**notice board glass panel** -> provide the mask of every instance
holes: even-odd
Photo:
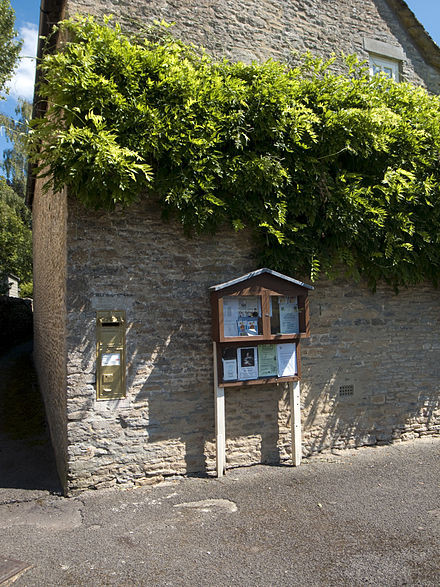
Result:
[[[270,303],[271,329],[271,335],[288,334],[297,334],[300,332],[299,319],[298,298],[296,297],[270,296]]]
[[[273,377],[290,377],[298,375],[297,352],[297,348],[295,343],[284,343],[280,344],[265,344],[256,346],[224,347],[221,352],[222,368],[222,378],[223,382],[255,380],[260,380]]]
[[[224,337],[235,337],[239,336],[248,337],[262,335],[261,310],[261,296],[227,296],[223,298],[223,323]]]

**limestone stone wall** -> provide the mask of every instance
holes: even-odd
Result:
[[[126,211],[111,213],[86,211],[72,199],[69,203],[66,246],[63,233],[67,216],[64,198],[44,199],[37,190],[34,212],[37,235],[35,244],[37,361],[60,469],[70,492],[92,487],[141,483],[156,475],[212,471],[215,465],[211,327],[208,287],[256,268],[250,234],[226,231],[214,237],[187,239],[175,224],[165,224],[146,201]],[[302,403],[305,456],[329,448],[384,442],[424,434],[437,434],[440,426],[438,371],[438,294],[428,286],[401,292],[398,298],[386,288],[373,295],[361,284],[321,281],[311,298],[311,340],[302,343],[303,370]],[[69,0],[68,12],[110,13],[140,18],[146,23],[158,18],[176,22],[175,31],[179,37],[204,45],[214,56],[245,60],[288,57],[291,48],[327,56],[333,51],[355,52],[366,58],[365,37],[403,50],[403,75],[435,92],[440,86],[438,72],[426,65],[384,0],[283,0],[239,1],[175,0],[155,2],[145,0]],[[226,400],[227,466],[284,460],[291,456],[288,393],[284,385],[227,390]],[[127,311],[127,398],[116,401],[96,401],[96,311],[104,308]]]
[[[40,388],[44,399],[51,437],[61,481],[66,486],[67,478],[67,430],[66,395],[66,310],[65,306],[66,280],[66,230],[67,208],[65,194],[43,194],[41,190],[41,181],[37,180],[33,205],[33,247],[34,269],[34,357]]]
[[[423,86],[436,93],[440,92],[440,74],[436,69],[426,64],[409,36],[385,0],[159,0],[69,0],[67,6],[68,14],[89,13],[97,15],[113,14],[133,28],[135,19],[151,24],[154,19],[175,23],[174,33],[183,39],[206,47],[211,55],[249,62],[253,60],[261,61],[270,57],[284,60],[289,57],[291,50],[303,52],[308,50],[317,55],[327,57],[334,53],[355,53],[368,60],[368,54],[364,48],[364,38],[385,43],[403,50],[402,73],[404,79]]]
[[[146,202],[122,212],[112,214],[86,211],[71,201],[69,214],[67,299],[68,315],[68,383],[69,453],[72,490],[90,485],[133,481],[159,474],[199,472],[213,467],[214,406],[213,400],[211,321],[208,287],[235,275],[247,272],[255,267],[249,234],[226,232],[212,238],[185,238],[180,227],[162,222],[158,213],[149,212]],[[127,398],[119,401],[96,401],[95,376],[96,311],[100,309],[125,310],[127,319]]]
[[[388,288],[380,287],[374,295],[364,285],[340,280],[327,281],[320,280],[311,296],[311,314],[312,336],[303,345],[303,373],[302,400],[304,435],[304,452],[308,454],[330,447],[341,447],[380,443],[440,433],[440,368],[439,363],[440,301],[439,292],[430,285],[419,286],[401,290],[398,295]]]
[[[67,309],[69,491],[95,486],[142,483],[151,476],[212,471],[215,465],[212,357],[209,287],[255,269],[250,234],[225,231],[214,237],[187,239],[177,225],[164,223],[144,202],[131,210],[112,214],[86,211],[73,201],[69,203]],[[311,295],[311,339],[302,343],[302,401],[304,456],[332,447],[346,447],[402,439],[422,434],[438,434],[440,428],[438,342],[440,307],[438,292],[427,286],[402,291],[398,296],[384,288],[374,295],[361,285],[340,281],[320,281]],[[227,466],[280,462],[290,458],[290,413],[288,389],[283,384],[226,390]],[[126,310],[127,316],[127,398],[116,401],[96,401],[95,377],[96,309]],[[340,387],[353,385],[353,395],[339,395]]]

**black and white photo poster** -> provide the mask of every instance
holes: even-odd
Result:
[[[238,380],[245,380],[258,379],[258,370],[257,347],[244,347],[238,349]]]

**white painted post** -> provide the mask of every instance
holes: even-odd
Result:
[[[218,386],[217,348],[216,342],[213,342],[214,372],[214,389],[215,411],[215,423],[216,445],[216,459],[217,477],[223,477],[225,470],[225,457],[226,445],[225,436],[225,401],[224,388]]]
[[[289,383],[290,389],[291,421],[291,432],[292,454],[292,464],[298,467],[301,463],[302,454],[301,421],[300,398],[300,381]]]

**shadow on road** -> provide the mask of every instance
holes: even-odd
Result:
[[[54,458],[45,419],[44,406],[38,387],[32,359],[32,340],[16,346],[0,355],[0,502],[3,490],[8,488],[20,490],[40,490],[61,493],[61,489],[56,471]]]

